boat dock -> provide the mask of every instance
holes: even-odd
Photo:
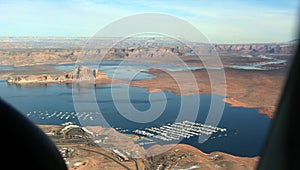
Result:
[[[159,127],[154,127],[146,128],[143,130],[138,129],[131,131],[139,136],[143,136],[152,139],[156,139],[164,141],[170,141],[184,139],[182,138],[188,139],[191,137],[195,136],[206,135],[211,135],[218,132],[226,132],[227,130],[226,128],[222,128],[204,124],[195,122],[185,121],[181,121],[183,122],[178,122],[171,124],[166,125]]]
[[[71,111],[73,112],[64,111],[66,112],[59,111],[55,111],[51,113],[47,112],[49,111],[42,112],[44,111],[31,111],[27,113],[26,116],[30,118],[38,118],[42,120],[56,119],[65,120],[74,119],[83,120],[87,120],[94,121],[95,117],[95,116],[100,114],[100,112],[77,112]]]

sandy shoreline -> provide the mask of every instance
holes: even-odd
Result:
[[[258,108],[260,114],[266,114],[268,117],[273,118],[277,103],[281,93],[284,83],[286,70],[283,70],[283,72],[275,71],[253,72],[249,71],[225,70],[226,76],[226,89],[227,93],[223,101],[233,106],[249,108]],[[99,85],[120,83],[135,87],[146,88],[149,93],[168,91],[175,94],[180,95],[205,94],[212,94],[211,87],[207,72],[204,70],[200,70],[192,71],[197,81],[198,90],[196,89],[189,79],[185,78],[184,71],[173,72],[177,77],[182,78],[181,84],[182,88],[180,90],[176,81],[168,74],[160,70],[154,69],[150,69],[147,73],[154,75],[155,78],[130,82],[123,80],[118,80],[109,78],[97,79],[94,81],[87,81],[87,83]],[[71,84],[73,80],[65,80],[65,81],[33,82],[19,83],[19,85],[36,85],[57,83],[62,84]],[[219,90],[223,88],[221,83],[216,82],[217,87],[213,94],[222,95],[224,94]]]

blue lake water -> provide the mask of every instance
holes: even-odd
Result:
[[[181,96],[168,92],[164,92],[167,100],[166,108],[160,116],[153,121],[146,123],[137,123],[127,119],[119,113],[115,106],[114,102],[124,104],[128,103],[121,98],[112,98],[111,90],[120,90],[129,88],[130,96],[130,101],[135,108],[141,111],[145,111],[150,108],[149,98],[149,94],[144,88],[130,87],[123,85],[108,85],[100,86],[82,87],[74,89],[72,94],[72,85],[60,85],[56,84],[40,86],[23,86],[9,85],[4,81],[0,81],[0,97],[4,99],[19,110],[25,115],[30,112],[37,111],[50,113],[62,111],[63,112],[71,112],[75,110],[74,107],[72,95],[81,95],[92,89],[96,94],[95,98],[102,115],[112,127],[126,129],[130,131],[136,129],[143,129],[149,127],[158,127],[175,121],[178,115],[180,108],[180,103],[183,98],[188,101],[194,100],[196,95],[186,96]],[[190,144],[200,149],[205,152],[220,151],[241,156],[255,156],[259,155],[261,149],[271,121],[266,115],[258,114],[257,109],[253,109],[238,107],[233,107],[226,104],[223,116],[218,126],[227,128],[226,137],[216,138],[212,140],[208,140],[202,144],[198,143],[197,137],[193,137],[189,139],[184,139],[182,143]],[[196,122],[203,123],[207,115],[210,105],[212,95],[200,94],[200,103],[199,112],[197,112],[197,117]],[[54,124],[58,125],[67,121],[54,117],[50,119],[42,119],[39,117],[29,117],[34,123],[41,124]],[[188,120],[195,115],[190,115],[193,111],[188,109],[185,114],[181,117],[179,121],[184,120]],[[88,122],[91,125],[101,125],[97,120],[97,114],[93,121]],[[92,99],[87,98],[86,100],[80,100],[85,104],[93,103]],[[91,108],[87,107],[85,112],[95,112]],[[222,103],[223,96],[215,96]],[[163,101],[158,98],[152,102],[158,103]],[[77,118],[67,120],[79,123]]]
[[[12,66],[0,65],[0,70],[12,70],[14,68]]]
[[[251,63],[243,65],[233,65],[232,67],[233,69],[250,70],[271,70],[278,69],[281,67],[266,67],[269,65],[278,64],[282,64],[288,62],[287,60],[278,59],[270,57],[264,56],[259,56],[260,58],[269,60],[270,61],[266,61],[255,63]]]
[[[14,66],[4,65],[0,65],[0,70],[3,71],[18,70],[27,70],[31,68],[30,66],[15,67]]]

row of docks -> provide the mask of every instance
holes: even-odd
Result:
[[[226,132],[227,130],[226,128],[222,128],[195,122],[185,121],[181,121],[183,122],[177,122],[173,124],[168,124],[160,127],[156,127],[146,128],[142,130],[137,129],[132,132],[139,135],[145,136],[149,138],[162,140],[165,141],[180,140],[181,138],[185,138],[187,139],[193,136],[206,135],[212,135],[213,133],[222,132]]]
[[[116,127],[117,128],[113,128],[116,130],[121,133],[125,133],[130,131],[128,129],[124,129]]]
[[[100,112],[70,112],[66,111],[66,112],[59,111],[55,111],[51,113],[50,113],[47,111],[44,112],[40,111],[31,111],[26,114],[26,116],[30,118],[31,117],[36,117],[42,120],[54,119],[67,120],[72,119],[85,120],[89,120],[93,121],[94,120],[94,116],[99,115],[100,115]]]
[[[147,145],[151,145],[156,143],[157,142],[152,139],[147,137],[142,136],[136,141],[140,146]]]

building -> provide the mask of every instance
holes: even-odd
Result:
[[[67,125],[69,126],[65,126],[61,131],[62,135],[63,133],[64,139],[76,139],[83,138],[86,134],[86,133],[80,126],[74,125]]]
[[[121,160],[125,161],[129,161],[129,158],[122,153],[118,150],[117,149],[113,149],[113,153],[116,154],[120,159],[121,157]]]

